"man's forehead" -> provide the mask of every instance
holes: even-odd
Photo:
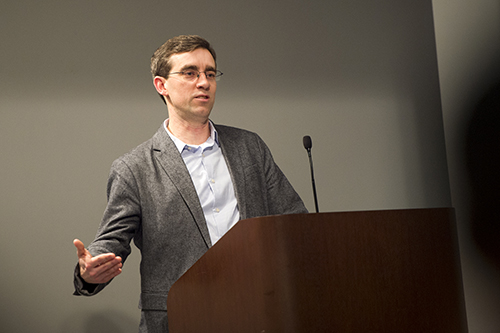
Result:
[[[169,61],[171,65],[171,68],[197,68],[200,66],[207,68],[208,67],[215,68],[215,61],[212,55],[207,49],[199,48],[192,51],[173,54],[170,58]]]

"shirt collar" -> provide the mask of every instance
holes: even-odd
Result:
[[[210,135],[206,142],[200,145],[189,145],[185,143],[173,135],[168,128],[169,119],[166,119],[163,124],[163,126],[165,130],[172,140],[180,153],[187,147],[204,147],[202,148],[211,147],[215,143],[219,146],[220,146],[218,138],[218,134],[212,122],[213,121],[209,121]]]

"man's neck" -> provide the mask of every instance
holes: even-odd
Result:
[[[210,135],[210,127],[208,119],[203,123],[197,123],[195,124],[187,122],[180,121],[174,118],[170,118],[168,122],[168,129],[175,137],[179,139],[183,142],[187,144],[195,145],[199,145],[203,143],[207,140]]]

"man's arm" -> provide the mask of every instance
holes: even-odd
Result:
[[[74,277],[75,295],[81,295],[90,296],[98,293],[115,277],[121,273],[122,266],[130,252],[130,241],[134,236],[138,227],[140,218],[140,208],[137,189],[133,181],[126,181],[134,178],[128,166],[119,159],[113,163],[108,181],[108,203],[96,237],[87,249],[80,240],[75,239],[74,244],[77,249],[78,263],[75,267]]]
[[[263,159],[263,172],[265,176],[267,188],[267,194],[270,210],[270,214],[287,214],[308,213],[308,211],[300,197],[286,177],[279,167],[275,162],[270,150],[263,140],[258,136],[257,136]]]

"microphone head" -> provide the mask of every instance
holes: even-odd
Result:
[[[310,136],[307,135],[303,137],[303,144],[305,149],[308,150],[312,148],[312,140]]]

